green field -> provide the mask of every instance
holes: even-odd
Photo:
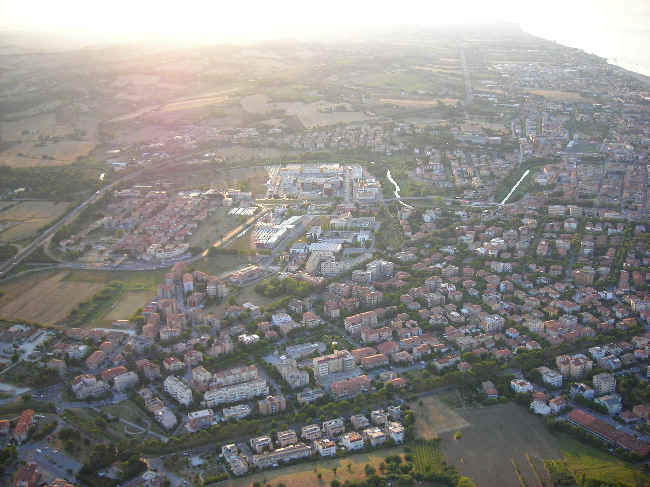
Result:
[[[579,442],[568,436],[561,434],[557,438],[564,458],[558,460],[545,462],[546,467],[553,477],[557,478],[568,473],[572,476],[580,487],[588,486],[590,481],[595,481],[612,484],[623,487],[633,487],[650,485],[650,477],[646,476],[626,463],[605,452]]]

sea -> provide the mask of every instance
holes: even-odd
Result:
[[[650,19],[649,8],[645,7],[645,11],[634,20],[628,19],[623,24],[620,17],[611,16],[617,20],[610,23],[600,22],[596,25],[581,25],[578,18],[573,28],[567,28],[567,24],[555,25],[536,25],[532,28],[522,27],[531,34],[556,42],[563,45],[579,49],[606,59],[610,63],[630,71],[650,77]],[[646,4],[650,7],[650,0],[643,0],[649,2]],[[619,2],[612,2],[613,6]]]

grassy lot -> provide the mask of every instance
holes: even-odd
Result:
[[[0,298],[0,318],[9,320],[16,319],[21,319],[50,326],[65,318],[79,304],[87,300],[104,287],[103,283],[95,282],[83,282],[66,279],[66,272],[49,272],[29,275],[14,280],[0,286],[0,290],[4,293]]]
[[[218,240],[219,236],[227,233],[238,225],[239,223],[236,217],[228,216],[227,213],[231,208],[217,208],[210,217],[205,220],[191,237],[189,242],[191,246],[197,246],[206,248]]]
[[[634,487],[641,485],[650,485],[650,478],[642,474],[628,464],[602,451],[581,443],[566,435],[560,434],[557,438],[563,456],[562,460],[546,462],[550,471],[559,468],[568,470],[576,480],[579,486],[587,485],[590,480],[612,483],[616,485]]]
[[[155,291],[137,291],[131,292],[127,291],[121,296],[117,302],[112,305],[108,312],[103,315],[103,317],[95,321],[95,325],[110,325],[113,321],[123,319],[128,319],[140,308],[150,301],[155,295]]]
[[[469,426],[469,423],[460,415],[445,403],[437,396],[432,395],[423,398],[412,404],[411,407],[414,412],[416,420],[416,429],[418,436],[424,439],[435,439],[441,434],[447,432],[452,432]]]
[[[104,407],[99,410],[115,416],[121,418],[148,429],[156,433],[164,435],[168,433],[155,421],[149,416],[139,407],[132,401],[128,400],[117,404]]]
[[[64,214],[69,206],[69,203],[57,203],[49,201],[25,201],[14,206],[8,207],[5,211],[0,210],[0,228],[6,223],[12,225],[4,231],[0,233],[0,242],[15,242],[31,237],[36,234],[38,230],[48,225]]]
[[[261,472],[244,478],[228,480],[222,484],[228,487],[251,487],[255,482],[276,484],[281,483],[288,487],[324,487],[329,486],[330,482],[335,479],[343,484],[346,480],[351,481],[365,479],[364,465],[369,464],[377,468],[386,456],[403,454],[403,446],[371,452],[353,455],[340,459],[319,460],[315,462],[303,463],[274,470]],[[336,468],[336,476],[332,469]],[[322,475],[318,480],[318,473]]]
[[[241,255],[219,254],[213,257],[207,256],[193,263],[193,267],[198,270],[217,276],[227,272],[249,264],[249,257]]]
[[[530,486],[539,486],[538,476],[548,480],[548,476],[540,459],[557,459],[562,457],[561,449],[556,438],[546,428],[541,417],[532,415],[523,407],[511,403],[475,409],[466,409],[458,411],[470,425],[461,430],[461,438],[455,439],[454,430],[441,434],[443,454],[449,463],[455,465],[461,473],[473,479],[478,486],[498,485],[505,487],[522,487],[515,468],[515,464],[522,479]]]

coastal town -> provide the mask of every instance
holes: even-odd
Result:
[[[437,480],[456,487],[459,475],[422,470],[409,456],[426,441],[460,442],[468,424],[438,429],[432,438],[423,437],[423,424],[438,426],[425,407],[452,393],[458,413],[510,406],[523,410],[547,434],[576,439],[639,468],[640,485],[645,485],[650,447],[650,278],[648,166],[650,128],[648,84],[595,57],[553,44],[538,62],[507,63],[491,51],[494,60],[469,59],[492,76],[460,87],[463,103],[443,105],[446,121],[435,124],[366,115],[365,120],[295,131],[279,127],[213,128],[185,126],[167,140],[110,149],[121,155],[109,163],[118,174],[151,169],[185,153],[209,168],[213,179],[180,185],[175,174],[124,181],[106,191],[90,216],[58,229],[45,245],[53,260],[28,277],[48,272],[157,272],[150,296],[138,303],[134,311],[97,326],[98,314],[84,313],[84,305],[51,325],[0,315],[0,382],[10,387],[0,400],[0,408],[16,406],[0,419],[1,465],[11,467],[12,485],[189,485],[210,485],[254,476],[259,485],[269,485],[285,466],[399,450],[405,468],[393,476],[368,464],[366,476],[402,486]],[[299,150],[313,159],[250,163],[264,181],[251,188],[242,175],[232,185],[218,150],[232,146]],[[109,282],[101,303],[140,290]],[[540,485],[589,485],[578,482],[559,484],[551,474]],[[348,108],[323,106],[324,113]],[[440,95],[451,98],[457,86]],[[453,466],[466,476],[465,464]],[[401,93],[413,99],[424,94]]]

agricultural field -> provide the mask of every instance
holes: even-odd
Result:
[[[317,462],[303,463],[270,471],[264,471],[244,478],[227,480],[222,485],[229,487],[251,487],[256,481],[265,484],[270,482],[275,485],[281,483],[288,487],[322,487],[329,486],[332,480],[337,479],[342,485],[346,481],[353,481],[365,478],[364,466],[368,463],[377,469],[386,456],[403,454],[403,446],[369,453],[363,453],[349,456],[339,459],[318,460]],[[320,472],[322,479],[317,479]],[[332,469],[336,468],[336,476]]]
[[[68,273],[64,272],[37,273],[16,279],[0,286],[0,290],[4,293],[0,298],[0,318],[9,320],[20,319],[45,325],[51,326],[67,317],[71,311],[81,303],[89,299],[104,287],[103,283],[76,281],[65,279]]]
[[[55,140],[42,145],[38,145],[31,142],[25,142],[16,144],[0,153],[0,157],[5,165],[12,167],[27,167],[56,166],[67,165],[77,161],[79,158],[87,156],[95,147],[95,142],[83,140]]]
[[[519,487],[523,486],[521,479],[528,485],[551,485],[543,460],[562,458],[562,452],[557,440],[546,428],[542,418],[531,414],[524,408],[512,403],[495,406],[462,410],[462,415],[469,425],[462,429],[457,436],[453,430],[442,434],[441,447],[446,460],[457,467],[461,473],[473,479],[477,485],[497,485],[505,487]]]
[[[359,111],[327,111],[331,109],[333,104],[321,101],[310,103],[305,103],[301,101],[296,102],[284,102],[276,104],[278,108],[284,110],[288,115],[297,117],[305,128],[323,127],[324,126],[365,121],[372,118]]]
[[[442,401],[439,397],[434,395],[425,397],[410,405],[414,413],[416,420],[416,429],[418,436],[426,440],[431,440],[437,438],[444,433],[456,431],[469,426],[469,424],[463,417]]]
[[[557,436],[563,458],[559,460],[553,460],[545,462],[548,470],[552,473],[565,472],[572,476],[580,487],[587,485],[590,480],[610,483],[624,487],[635,487],[641,485],[650,485],[650,478],[624,462],[604,452],[579,442],[568,436],[561,434]]]
[[[50,224],[60,217],[65,213],[70,204],[62,202],[58,203],[49,201],[25,201],[15,205],[6,207],[0,210],[0,229],[7,228],[3,231],[0,230],[0,242],[14,242],[26,239],[35,235],[38,230]]]

